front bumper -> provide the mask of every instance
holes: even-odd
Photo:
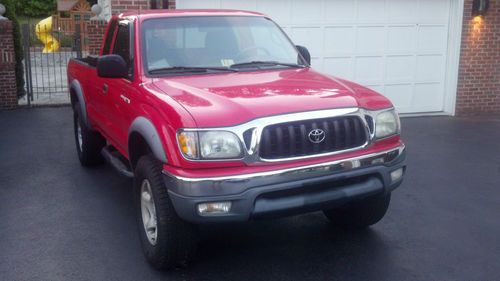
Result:
[[[389,193],[401,184],[403,176],[395,180],[391,180],[391,172],[402,169],[404,175],[405,165],[405,148],[402,144],[395,148],[357,157],[330,162],[282,170],[224,177],[200,178],[187,178],[173,175],[164,171],[164,180],[169,192],[170,197],[177,214],[184,220],[195,223],[245,221],[258,218],[284,216],[330,208],[355,200],[380,193]],[[198,204],[212,202],[226,202],[231,201],[232,206],[228,213],[213,215],[202,215],[198,213],[197,208]]]

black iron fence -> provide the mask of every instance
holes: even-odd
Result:
[[[88,47],[87,37],[85,31],[77,24],[74,33],[69,33],[53,29],[51,25],[40,23],[38,24],[23,24],[22,29],[23,43],[25,54],[24,63],[26,83],[26,102],[28,105],[35,104],[60,104],[69,103],[68,85],[67,78],[67,65],[70,59],[76,57],[81,57],[86,55]]]

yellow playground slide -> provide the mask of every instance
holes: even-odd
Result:
[[[52,17],[47,17],[39,22],[35,27],[35,33],[37,37],[44,45],[43,53],[49,53],[56,52],[59,50],[60,46],[59,42],[51,35],[52,27]]]

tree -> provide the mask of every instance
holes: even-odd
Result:
[[[44,17],[52,15],[56,12],[56,0],[16,0],[15,3],[17,14],[28,17]]]
[[[6,8],[6,12],[4,16],[11,20],[13,24],[13,33],[15,56],[16,62],[15,69],[16,83],[17,87],[18,97],[22,97],[25,93],[24,86],[24,71],[22,62],[24,57],[23,48],[22,49],[20,26],[17,18],[15,6],[16,2],[15,0],[0,0],[0,4],[1,2]]]

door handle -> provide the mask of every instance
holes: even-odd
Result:
[[[122,100],[128,104],[130,104],[130,99],[123,94],[121,94],[120,97]]]
[[[108,89],[108,85],[107,84],[103,84],[102,89],[102,93],[105,94],[107,93]]]

